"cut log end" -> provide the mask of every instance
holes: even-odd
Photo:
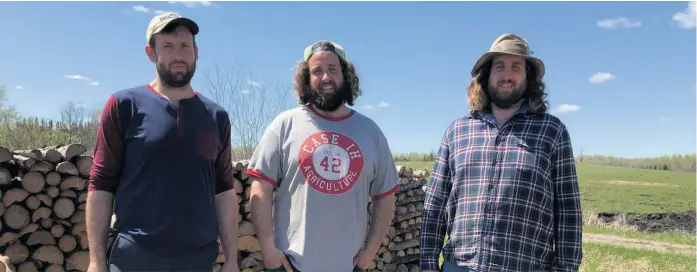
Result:
[[[30,214],[28,210],[22,206],[17,204],[13,204],[7,208],[3,217],[4,225],[14,230],[19,230],[26,226],[30,221]]]
[[[54,245],[44,245],[37,249],[32,256],[33,259],[42,261],[51,264],[63,265],[65,261],[64,255],[58,246]]]
[[[11,183],[12,177],[10,173],[7,169],[0,167],[0,185],[7,185]]]
[[[13,156],[12,152],[8,149],[2,146],[0,146],[0,163],[8,161],[12,159],[13,157]]]

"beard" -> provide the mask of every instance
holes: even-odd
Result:
[[[348,85],[348,81],[344,81],[342,85],[337,87],[337,85],[333,82],[323,83],[319,83],[315,86],[311,86],[303,89],[303,96],[305,97],[306,101],[318,109],[323,111],[332,112],[336,110],[347,101],[351,98],[351,90]],[[333,85],[335,92],[325,92],[320,90],[321,86],[327,84]]]
[[[485,93],[489,101],[501,109],[509,109],[517,103],[522,99],[525,93],[526,86],[524,85],[514,87],[510,93],[506,93],[498,90],[497,85],[501,83],[508,83],[515,84],[510,80],[508,81],[501,81],[494,85],[490,84],[489,85]]]
[[[157,72],[160,78],[165,85],[174,88],[179,88],[187,86],[190,82],[192,78],[195,73],[196,68],[196,64],[195,62],[190,65],[184,62],[174,62],[166,66],[163,64],[157,64]],[[182,64],[187,66],[187,72],[172,72],[169,66],[174,64]]]

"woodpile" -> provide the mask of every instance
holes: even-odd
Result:
[[[396,193],[396,203],[395,216],[386,236],[383,240],[380,248],[375,259],[370,265],[368,269],[369,272],[377,271],[388,272],[416,272],[420,271],[419,264],[419,253],[421,218],[425,196],[423,187],[426,183],[426,178],[428,175],[428,170],[423,170],[415,171],[410,167],[397,166],[400,179],[400,187]],[[372,205],[369,205],[369,212],[372,212]]]
[[[29,150],[10,150],[0,145],[0,231],[0,271],[15,271],[22,272],[39,271],[54,272],[79,270],[86,271],[89,264],[88,244],[85,221],[85,210],[89,173],[92,166],[92,157],[84,155],[86,148],[80,144],[70,144]]]
[[[80,144],[69,144],[30,150],[9,150],[0,145],[0,223],[0,272],[9,271],[23,272],[44,271],[49,272],[72,271],[86,271],[89,264],[88,243],[85,222],[85,210],[88,180],[92,164],[92,156],[85,155],[86,147]],[[388,271],[411,272],[418,271],[419,249],[419,233],[424,196],[423,186],[426,182],[427,171],[418,171],[405,167],[398,167],[401,185],[397,193],[397,206],[394,219],[373,263],[367,271]],[[265,270],[260,246],[252,223],[249,204],[251,179],[246,175],[247,161],[233,162],[236,192],[240,209],[238,220],[238,263],[241,272],[255,272]],[[214,270],[219,270],[226,261],[221,246]]]
[[[248,165],[248,161],[240,161],[238,162],[233,162],[233,166],[235,181],[235,186],[238,199],[240,213],[238,217],[238,264],[241,272],[246,272],[261,271],[265,270],[260,244],[255,234],[254,226],[251,222],[250,205],[250,198],[251,180],[246,173]],[[220,247],[217,262],[213,271],[218,271],[225,262],[222,247]]]

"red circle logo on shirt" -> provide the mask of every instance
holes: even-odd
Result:
[[[300,169],[305,178],[308,185],[315,190],[325,194],[341,194],[349,191],[358,180],[362,171],[364,163],[363,155],[361,150],[353,140],[345,135],[333,132],[318,132],[308,137],[303,143],[299,151],[298,157]]]

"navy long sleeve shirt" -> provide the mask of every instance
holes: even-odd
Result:
[[[116,229],[132,238],[136,243],[161,255],[175,256],[190,254],[205,246],[216,242],[218,235],[218,222],[215,203],[215,195],[234,188],[231,156],[230,121],[227,112],[212,101],[197,93],[193,97],[181,100],[177,108],[148,84],[112,93],[104,108],[98,130],[93,163],[88,191],[100,190],[115,193]]]

